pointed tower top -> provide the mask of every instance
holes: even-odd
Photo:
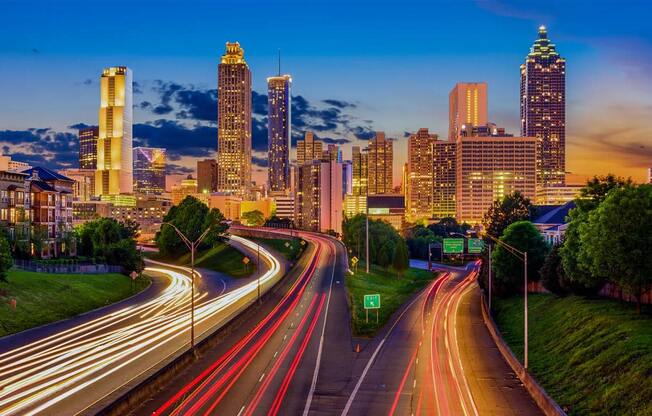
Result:
[[[547,31],[545,25],[541,25],[539,28],[539,38],[543,39],[547,38]]]

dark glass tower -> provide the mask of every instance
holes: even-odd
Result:
[[[161,148],[134,147],[133,150],[133,162],[134,190],[139,193],[146,194],[152,194],[157,195],[165,192],[166,149]]]
[[[565,185],[565,84],[566,62],[557,52],[553,43],[548,39],[545,26],[540,26],[539,35],[525,61],[521,66],[520,110],[521,116],[521,136],[538,138],[537,167],[537,183],[538,187],[561,186]]]
[[[95,170],[97,166],[97,144],[99,132],[99,128],[95,126],[79,129],[79,135],[78,133],[79,141],[79,169],[90,169]]]
[[[267,78],[268,86],[268,178],[269,190],[273,192],[284,192],[290,189],[290,172],[291,106],[291,79],[290,75],[280,75]]]

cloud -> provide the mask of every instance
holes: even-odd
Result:
[[[87,86],[92,84],[93,83],[92,79],[88,78],[83,81],[83,85],[87,85]]]
[[[340,100],[332,99],[326,99],[321,101],[324,103],[341,109],[348,108],[356,108],[355,104]]]
[[[77,123],[69,126],[68,127],[68,128],[74,130],[78,130],[90,127],[92,126],[84,123]]]
[[[5,148],[7,153],[17,160],[33,164],[52,166],[59,168],[76,166],[79,152],[77,135],[69,132],[59,132],[55,131],[50,128],[31,128],[24,130],[4,130],[0,131],[0,144]]]
[[[255,156],[256,155],[252,156],[252,164],[259,167],[268,167],[268,161],[267,157],[263,157]]]
[[[183,156],[200,157],[207,157],[213,154],[216,149],[217,143],[217,130],[215,126],[196,125],[188,127],[174,120],[163,119],[159,119],[154,121],[146,123],[138,123],[133,126],[133,136],[135,141],[144,146],[159,147],[166,148],[170,160],[177,160]]]
[[[191,174],[195,172],[195,169],[177,164],[167,162],[166,167],[166,174],[169,175],[186,175]]]
[[[336,139],[328,137],[318,137],[320,138],[318,139],[327,144],[335,144],[340,145],[348,143],[352,142],[348,139],[344,138]]]

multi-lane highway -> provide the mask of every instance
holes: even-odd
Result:
[[[160,264],[146,268],[147,273],[156,276],[158,282],[163,278],[170,282],[164,285],[157,283],[160,290],[145,299],[141,297],[116,307],[94,312],[70,321],[54,324],[55,331],[45,327],[23,337],[28,343],[18,346],[15,338],[3,340],[5,346],[12,345],[11,349],[2,348],[0,355],[0,415],[30,415],[34,414],[71,415],[87,411],[100,401],[188,348],[189,334],[190,277],[189,271]],[[275,284],[282,276],[281,263],[264,248],[259,252],[267,267],[261,267],[260,279],[250,279],[247,283],[235,286],[224,294],[212,292],[200,273],[196,274],[197,289],[195,300],[195,329],[198,339],[215,329],[256,300],[258,281],[264,291]],[[256,244],[236,236],[232,240],[251,251],[257,250]]]

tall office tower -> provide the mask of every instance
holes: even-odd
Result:
[[[456,141],[436,140],[433,143],[432,157],[433,173],[432,211],[434,217],[439,219],[443,218],[456,216]]]
[[[290,75],[280,75],[267,78],[268,88],[268,180],[269,190],[273,192],[282,191],[288,191],[290,187],[291,112],[291,79]]]
[[[312,132],[306,132],[303,140],[297,140],[297,165],[300,166],[304,164],[309,164],[316,160],[321,160],[323,153],[322,148],[323,144],[319,141],[314,139],[314,136]]]
[[[339,146],[333,144],[329,144],[322,154],[321,161],[334,161],[342,163],[342,152]]]
[[[215,159],[204,159],[206,160],[197,161],[197,180],[198,192],[203,193],[209,193],[216,192],[218,187],[218,182],[217,175],[218,171],[217,162]]]
[[[343,195],[352,194],[352,163],[349,159],[342,162],[342,168],[343,174],[342,172],[343,184]]]
[[[432,148],[434,143],[437,139],[437,134],[430,134],[427,128],[421,128],[415,133],[411,134],[408,140],[407,187],[405,193],[407,208],[407,215],[411,221],[423,218],[430,218],[432,213],[433,171]]]
[[[157,195],[165,193],[166,149],[162,148],[136,147],[133,150],[133,165],[134,191],[143,194],[150,194]]]
[[[385,194],[392,193],[393,171],[393,145],[392,141],[385,138],[384,132],[376,132],[374,137],[369,141],[368,152],[368,178],[369,194]]]
[[[295,222],[299,228],[314,231],[326,232],[331,230],[340,233],[343,214],[342,181],[342,164],[335,161],[324,162],[317,160],[298,166],[298,172],[297,190],[295,202]]]
[[[218,191],[243,196],[247,195],[251,184],[252,130],[251,73],[244,58],[244,51],[236,41],[235,43],[226,43],[226,52],[221,58],[221,62],[218,66],[218,147],[217,152],[218,174]]]
[[[499,135],[492,130],[486,134],[478,130],[459,136],[456,145],[456,218],[458,222],[466,222],[473,225],[481,223],[484,215],[494,201],[512,193],[518,191],[531,200],[536,197],[536,170],[537,138],[531,137],[514,137],[510,135]]]
[[[103,70],[100,81],[100,93],[99,128],[97,144],[97,160],[95,184],[95,194],[100,196],[105,195],[113,195],[133,192],[132,129],[132,116],[133,112],[132,99],[132,87],[133,79],[132,72],[129,68],[121,66],[107,68]]]
[[[360,146],[352,146],[352,194],[356,196],[367,195],[368,175],[368,155],[366,150],[361,150]]]
[[[449,95],[449,140],[455,141],[456,140],[462,125],[485,125],[488,121],[487,86],[487,82],[474,82],[470,83],[457,83],[451,91]]]
[[[565,75],[566,63],[565,59],[560,57],[555,48],[547,37],[546,28],[542,25],[539,29],[539,35],[525,61],[520,67],[521,75],[520,93],[521,135],[539,139],[539,150],[537,163],[538,185],[543,187],[565,185]]]
[[[97,167],[97,144],[99,132],[99,128],[95,126],[79,129],[78,138],[79,136],[79,169],[90,169],[95,170]]]

